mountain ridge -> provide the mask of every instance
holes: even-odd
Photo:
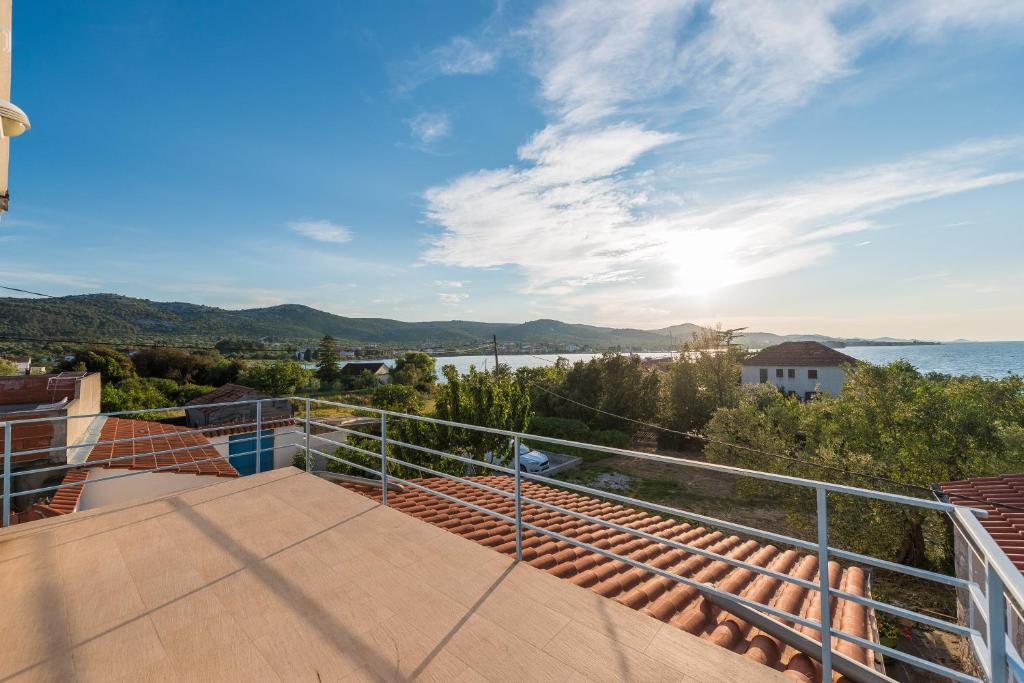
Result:
[[[144,340],[162,343],[192,343],[226,338],[259,339],[272,342],[309,343],[328,333],[343,343],[422,347],[483,344],[496,334],[501,342],[572,345],[594,349],[635,348],[654,351],[676,349],[702,327],[691,322],[650,330],[608,327],[543,319],[514,323],[491,323],[462,320],[407,322],[386,318],[348,317],[293,303],[236,310],[186,302],[160,302],[114,294],[92,294],[38,299],[0,297],[0,337],[26,337],[91,342],[140,343]],[[744,332],[738,340],[753,349],[789,340],[816,340],[839,345],[848,340],[822,335],[780,335],[758,332]]]

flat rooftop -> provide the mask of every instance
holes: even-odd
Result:
[[[787,681],[782,674],[576,585],[292,467],[155,499],[18,525],[0,532],[0,584],[5,598],[0,620],[5,655],[0,660],[0,679],[111,680],[503,680]]]

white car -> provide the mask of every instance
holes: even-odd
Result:
[[[521,471],[531,473],[544,473],[549,469],[550,465],[549,460],[547,455],[539,451],[532,449],[525,444],[520,443],[519,450],[519,463]],[[505,462],[505,458],[501,457],[495,458],[493,452],[487,452],[485,455],[485,461],[492,464],[496,464],[511,467],[512,463]]]

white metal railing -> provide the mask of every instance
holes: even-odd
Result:
[[[312,455],[348,466],[380,481],[382,501],[386,504],[391,481],[502,520],[514,526],[517,559],[522,559],[524,530],[543,535],[691,587],[722,608],[755,620],[767,615],[777,620],[764,623],[782,629],[784,637],[805,638],[779,622],[802,625],[820,634],[810,645],[821,663],[822,681],[832,681],[833,670],[857,680],[872,680],[871,673],[834,650],[833,640],[843,640],[930,672],[964,682],[1024,680],[1022,659],[1007,631],[1007,612],[1024,612],[1024,579],[978,521],[985,512],[953,504],[801,478],[437,419],[304,397],[289,397],[303,412],[284,433],[300,435],[300,443],[280,444],[275,440],[274,450],[299,448],[310,471]],[[817,533],[814,542],[525,471],[519,467],[519,445],[524,441],[583,449],[791,485],[815,491]],[[226,428],[252,428],[256,435],[235,440],[255,443],[251,450],[197,461],[156,466],[158,456],[200,448],[193,445],[81,462],[72,454],[81,449],[167,438],[165,433],[13,451],[11,437],[17,425],[109,417],[129,417],[198,407],[190,406],[72,416],[51,416],[0,423],[3,433],[3,526],[9,525],[12,499],[149,473],[186,468],[205,463],[255,454],[257,473],[260,469],[264,431],[263,404],[280,397],[207,404],[202,407],[254,405],[254,421],[182,430],[177,434],[202,434]],[[957,578],[830,546],[828,536],[828,494],[842,494],[948,513],[969,542],[972,556],[985,570]],[[536,525],[524,518],[524,505],[565,515],[819,592],[820,621],[720,590],[716,586],[670,572]],[[788,545],[817,555],[818,581],[810,581],[536,499],[524,493],[523,480],[546,484],[697,522],[747,536]],[[967,640],[984,673],[982,679],[832,627],[831,599],[841,599],[955,634]],[[842,560],[909,575],[966,591],[970,608],[966,624],[959,624],[829,586],[828,561]],[[388,433],[389,421],[410,420],[445,427],[470,430],[507,438],[513,447],[512,467],[505,466],[401,440]],[[81,468],[102,467],[138,457],[153,457],[154,467],[70,483],[13,490],[13,481],[21,476]],[[497,512],[398,476],[388,465],[410,469],[428,476],[452,480],[507,498],[512,504],[512,515]],[[418,452],[511,476],[512,491],[505,490],[395,457],[396,449]],[[333,425],[311,417],[314,405],[358,411],[379,418],[379,435]],[[15,461],[31,457],[63,458],[68,462],[14,471]],[[380,463],[374,468],[340,457],[340,450],[357,453]],[[349,442],[350,435],[379,443],[372,450]],[[315,434],[312,427],[333,432]],[[329,438],[339,433],[343,440]]]

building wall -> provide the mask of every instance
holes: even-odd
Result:
[[[229,479],[210,475],[198,475],[186,473],[167,472],[146,472],[96,484],[95,480],[127,473],[124,469],[91,468],[76,511],[83,511],[105,506],[136,500],[151,500],[157,497],[212,484],[223,483]]]
[[[741,374],[741,380],[743,384],[760,384],[760,369],[766,369],[768,373],[767,382],[786,392],[795,392],[802,399],[809,392],[819,391],[834,395],[839,393],[844,385],[846,373],[841,367],[806,367],[750,366],[744,365]],[[815,370],[819,373],[817,379],[808,379],[808,370]],[[795,370],[796,377],[791,379],[787,376],[790,369]],[[778,368],[782,370],[782,378],[776,376]]]
[[[76,383],[74,399],[69,402],[65,413],[70,417],[95,415],[100,412],[101,400],[101,375],[97,373],[89,373]],[[80,417],[76,419],[68,419],[67,424],[66,442],[68,445],[80,443],[94,418],[86,417]]]
[[[12,0],[0,0],[0,99],[11,101],[12,27]],[[0,195],[8,193],[9,138],[5,137],[0,140]]]
[[[277,469],[292,465],[296,451],[296,445],[302,443],[304,438],[302,433],[291,433],[297,431],[301,431],[299,427],[291,425],[274,429],[274,447],[273,468]],[[220,455],[225,456],[229,455],[229,445],[230,434],[206,437]]]

